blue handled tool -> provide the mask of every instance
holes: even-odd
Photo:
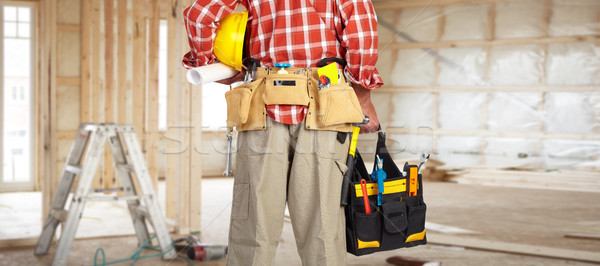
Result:
[[[383,169],[383,159],[380,159],[378,155],[377,156],[376,168],[375,170],[371,175],[371,176],[373,180],[378,182],[378,190],[377,201],[377,205],[380,206],[382,205],[382,196],[384,192],[384,180],[386,179],[387,175]]]
[[[288,72],[284,69],[292,66],[290,65],[292,64],[286,63],[275,63],[274,66],[280,68],[280,70],[276,73],[279,74],[288,74]]]

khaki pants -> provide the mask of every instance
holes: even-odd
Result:
[[[298,251],[304,265],[346,265],[345,219],[343,209],[340,205],[341,189],[343,174],[347,169],[346,160],[350,140],[346,139],[342,145],[337,139],[338,133],[333,131],[317,131],[305,129],[304,122],[296,125],[288,125],[276,122],[267,116],[267,129],[260,131],[247,131],[239,133],[237,159],[229,239],[228,265],[272,265],[282,231],[285,207],[287,202]]]

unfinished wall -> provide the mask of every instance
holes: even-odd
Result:
[[[432,1],[428,7],[426,1],[388,1],[375,4],[379,19],[380,55],[378,67],[387,84],[373,95],[373,99],[384,128],[389,133],[390,145],[397,159],[418,158],[417,152],[424,150],[433,151],[434,157],[453,167],[485,166],[548,169],[600,170],[600,2],[592,0],[553,0],[475,1]],[[388,29],[382,24],[391,24],[394,29]]]
[[[181,13],[192,1],[126,0],[43,0],[45,17],[41,25],[54,25],[48,33],[51,50],[46,51],[48,64],[55,64],[57,71],[42,79],[40,92],[44,94],[46,88],[50,88],[49,95],[41,95],[40,100],[45,106],[39,110],[41,118],[49,116],[40,126],[39,132],[48,132],[41,141],[49,141],[49,152],[41,149],[38,154],[46,171],[40,171],[39,184],[44,193],[44,207],[49,205],[80,123],[117,123],[134,125],[146,156],[149,170],[156,186],[159,175],[166,177],[167,184],[166,201],[167,216],[173,219],[175,228],[182,233],[200,229],[200,182],[202,175],[200,148],[201,105],[195,104],[201,100],[201,88],[192,89],[185,79],[185,72],[180,63],[180,58],[189,50]],[[159,23],[160,19],[166,20],[168,25],[167,51],[168,55],[167,80],[169,91],[167,98],[167,131],[158,131],[158,75]],[[102,167],[94,182],[95,187],[113,187],[119,185],[113,170],[111,157],[107,150]]]

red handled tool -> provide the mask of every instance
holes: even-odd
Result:
[[[369,202],[367,190],[366,185],[366,181],[365,179],[361,179],[361,184],[363,199],[364,200],[365,212],[367,214],[371,214],[370,204]]]

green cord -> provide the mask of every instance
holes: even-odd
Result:
[[[132,260],[133,262],[129,265],[133,265],[140,259],[151,258],[161,256],[166,254],[170,252],[174,247],[173,242],[170,248],[166,251],[160,253],[142,256],[140,256],[143,249],[150,249],[160,251],[159,247],[153,246],[147,246],[157,236],[155,235],[149,239],[143,244],[134,253],[130,258],[122,259],[110,262],[106,262],[105,257],[105,251],[101,248],[97,248],[94,258],[94,266],[104,266],[124,262]],[[102,264],[97,264],[97,258],[99,251],[102,256]],[[192,265],[194,263],[186,257],[183,257]],[[182,257],[181,255],[177,257]]]

